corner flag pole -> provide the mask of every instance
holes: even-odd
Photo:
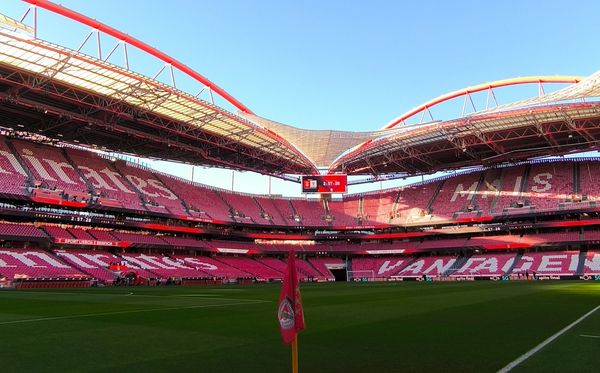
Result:
[[[297,333],[305,328],[304,315],[301,298],[298,277],[295,262],[295,256],[293,250],[291,250],[288,257],[287,269],[282,282],[282,287],[279,298],[279,303],[277,317],[282,338],[284,344],[291,345],[292,365],[292,373],[298,373],[298,342]]]
[[[298,340],[297,335],[296,335],[293,340],[291,345],[292,353],[292,373],[298,373]]]

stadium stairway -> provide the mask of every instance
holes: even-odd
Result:
[[[513,262],[511,266],[509,268],[504,275],[510,275],[513,271],[516,265],[520,262],[523,255],[522,253],[518,253],[515,257]]]
[[[396,193],[392,207],[392,209],[390,212],[389,217],[387,222],[390,224],[393,222],[391,221],[395,219],[397,214],[396,213],[398,210],[398,206],[401,196],[401,190],[399,189]]]
[[[585,262],[587,254],[587,250],[583,249],[580,252],[579,257],[579,261],[575,275],[579,276],[583,275],[584,271]]]
[[[184,209],[189,216],[195,216],[190,211],[189,207],[185,200],[173,189],[168,187],[168,184],[162,179],[162,175],[161,174],[157,172],[153,172],[153,175],[164,185],[169,189],[169,191],[173,193],[184,208]]]
[[[95,195],[96,195],[96,191],[94,187],[90,181],[83,173],[79,168],[77,165],[69,155],[65,148],[61,148],[62,154],[64,158],[73,169],[75,172],[85,184],[87,187],[87,189],[90,194],[90,198]]]
[[[429,215],[432,211],[432,207],[434,203],[441,191],[444,184],[446,180],[442,180],[437,186],[432,196],[428,202],[426,209],[426,210]]]
[[[127,185],[130,189],[131,190],[135,192],[138,198],[140,205],[141,208],[145,211],[149,211],[146,205],[146,202],[143,195],[141,193],[125,175],[120,169],[121,168],[117,166],[120,164],[124,167],[126,167],[126,162],[122,160],[117,160],[115,163],[116,166],[113,166],[113,169],[119,173],[123,181],[123,183]]]
[[[442,277],[447,277],[452,275],[463,267],[466,263],[470,257],[471,256],[465,255],[467,256],[462,256],[458,257],[456,261],[454,262],[450,268],[445,271],[442,275]]]
[[[31,182],[36,179],[35,178],[33,174],[23,160],[12,142],[7,140],[6,138],[5,143],[8,148],[12,153],[15,158],[21,166],[28,176],[28,180]]]

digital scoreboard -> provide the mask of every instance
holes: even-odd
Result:
[[[347,189],[347,175],[335,174],[337,175],[308,175],[302,176],[302,193],[346,193]]]

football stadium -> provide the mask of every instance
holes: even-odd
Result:
[[[266,118],[196,70],[185,55],[171,55],[102,20],[46,0],[10,0],[0,6],[0,360],[3,372],[117,371],[288,372],[297,358],[300,372],[393,372],[598,371],[600,362],[600,157],[596,152],[600,138],[600,71],[586,75],[531,75],[477,83],[433,97],[382,124],[355,129],[303,128]],[[250,173],[269,188],[266,194],[234,190],[234,175]],[[196,181],[211,170],[219,170],[231,188]],[[44,27],[74,36],[75,42],[52,39]],[[284,183],[292,194],[271,193],[271,182]],[[291,352],[284,334],[288,321],[294,330]]]

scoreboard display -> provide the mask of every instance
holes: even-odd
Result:
[[[347,175],[341,175],[338,174],[334,175],[308,175],[302,176],[302,193],[346,193],[347,189]]]

